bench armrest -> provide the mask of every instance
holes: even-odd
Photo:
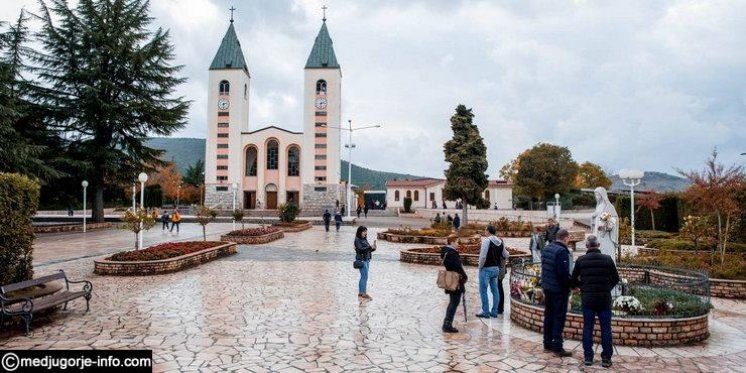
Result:
[[[11,315],[27,313],[31,313],[33,310],[33,301],[30,297],[14,298],[7,298],[0,294],[0,311],[7,315]],[[12,311],[6,310],[6,306],[21,302],[25,302],[20,311]]]
[[[83,290],[84,291],[90,294],[92,292],[93,286],[91,282],[87,280],[74,281],[72,280],[67,280],[67,283],[84,283]]]

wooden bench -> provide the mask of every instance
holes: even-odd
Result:
[[[89,309],[89,303],[91,296],[93,286],[91,282],[86,280],[80,281],[72,281],[67,278],[64,271],[60,270],[59,273],[21,282],[0,286],[0,328],[4,325],[5,317],[20,316],[25,322],[27,336],[30,331],[30,326],[33,313],[61,305],[66,309],[68,302],[81,297],[86,299],[86,313]],[[14,297],[9,293],[64,279],[65,283],[65,289],[52,294],[37,298],[21,297]],[[80,283],[84,284],[81,291],[70,291],[70,283],[76,284]]]

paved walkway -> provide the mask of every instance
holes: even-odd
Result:
[[[95,284],[90,313],[83,313],[83,301],[49,318],[36,320],[33,336],[0,334],[0,348],[140,348],[153,349],[158,371],[449,371],[542,371],[557,372],[592,370],[605,371],[597,365],[590,369],[582,367],[582,353],[576,342],[568,342],[568,347],[576,349],[572,358],[558,358],[543,352],[538,333],[527,331],[511,324],[508,317],[485,321],[472,317],[478,306],[475,268],[467,268],[471,278],[468,293],[469,321],[464,324],[460,308],[456,325],[463,333],[448,336],[439,332],[448,298],[434,286],[436,267],[398,262],[398,252],[403,246],[380,242],[371,267],[369,291],[375,300],[361,304],[356,297],[358,273],[352,269],[352,241],[355,227],[343,227],[341,233],[325,232],[319,226],[307,231],[288,235],[282,240],[259,246],[240,246],[238,254],[178,273],[148,277],[105,277],[92,274],[92,259],[86,257],[36,268],[40,275],[63,267],[72,277],[89,279]],[[741,371],[746,364],[746,309],[743,302],[715,302],[716,310],[711,318],[713,337],[706,343],[685,348],[627,349],[619,346],[614,371],[688,372],[693,371],[723,372]],[[103,247],[108,236],[102,235],[98,247]],[[68,235],[58,242],[64,247]]]

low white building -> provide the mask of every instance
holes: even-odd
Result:
[[[435,208],[442,209],[444,203],[451,209],[455,207],[455,201],[445,201],[443,197],[443,190],[446,181],[443,179],[419,179],[415,180],[389,180],[386,184],[386,194],[387,208],[393,209],[400,208],[404,206],[403,202],[405,197],[412,198],[412,209],[432,209],[435,202]],[[512,209],[512,184],[502,180],[490,180],[487,188],[484,192],[484,198],[490,202],[490,209],[494,209],[496,204],[498,209]]]

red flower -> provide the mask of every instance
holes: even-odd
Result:
[[[229,236],[248,236],[252,237],[261,236],[277,232],[280,230],[274,227],[262,227],[260,228],[255,228],[240,230],[233,231],[226,234]]]
[[[154,245],[142,250],[126,251],[117,253],[111,256],[108,260],[117,261],[147,261],[167,259],[192,253],[225,244],[223,242],[213,241],[189,241],[187,242],[171,242]]]

